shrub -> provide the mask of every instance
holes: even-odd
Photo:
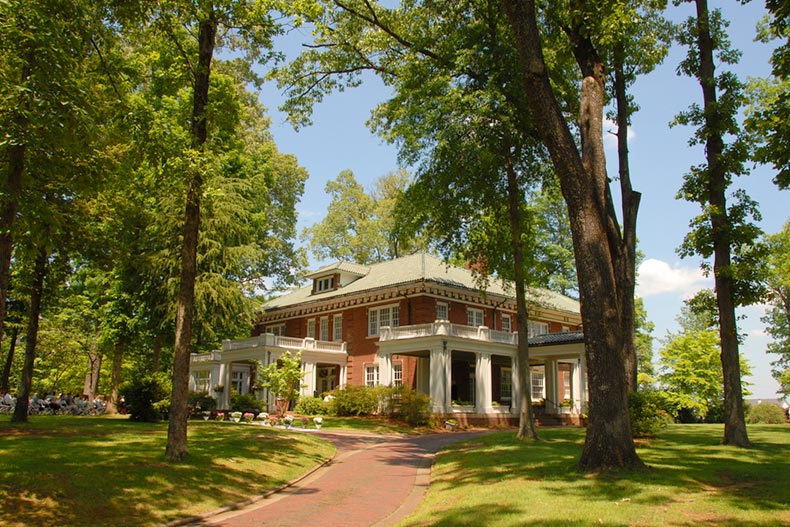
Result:
[[[388,389],[386,400],[386,410],[390,416],[402,419],[411,425],[426,425],[430,419],[429,404],[430,406],[430,397],[405,386],[401,386]]]
[[[328,406],[320,397],[306,396],[301,396],[298,401],[295,407],[295,412],[302,415],[326,415],[328,412]]]
[[[631,419],[632,434],[634,438],[648,437],[652,437],[673,420],[667,412],[663,410],[664,402],[661,392],[653,391],[639,391],[629,394],[629,407]]]
[[[376,389],[365,386],[345,386],[345,387],[333,390],[331,394],[333,397],[329,404],[331,414],[339,416],[353,416],[372,415],[379,409],[379,399]]]
[[[125,406],[128,410],[131,420],[145,422],[156,422],[166,417],[169,406],[169,396],[171,389],[169,375],[162,373],[155,373],[134,378],[122,386],[121,394],[125,400]]]
[[[750,424],[781,424],[785,422],[785,411],[780,407],[771,403],[761,403],[754,405],[748,405],[746,408],[746,422]]]
[[[248,394],[236,394],[231,396],[230,407],[231,411],[236,411],[244,413],[247,412],[258,414],[262,408],[261,402],[252,394],[246,393]]]
[[[198,415],[204,411],[214,411],[217,407],[217,400],[204,392],[190,392],[188,400],[188,404],[193,414]]]

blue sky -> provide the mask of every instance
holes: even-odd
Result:
[[[638,227],[639,247],[646,259],[640,267],[638,292],[644,299],[649,319],[656,324],[654,350],[656,356],[666,333],[678,330],[676,320],[683,301],[701,288],[712,286],[712,280],[704,277],[699,269],[699,258],[680,259],[675,253],[688,229],[689,220],[700,211],[696,205],[676,200],[675,196],[689,167],[704,161],[702,148],[687,146],[692,130],[679,127],[670,129],[668,124],[676,114],[693,102],[701,102],[701,90],[693,80],[676,76],[675,68],[685,51],[676,47],[656,71],[638,81],[633,90],[640,108],[629,131],[631,168],[634,187],[643,194]],[[326,213],[329,199],[324,190],[326,182],[346,169],[352,170],[358,181],[370,189],[377,178],[399,168],[396,148],[383,142],[369,131],[365,124],[373,107],[387,98],[387,90],[371,75],[361,87],[334,94],[315,108],[312,126],[295,131],[276,109],[284,98],[273,84],[265,85],[260,100],[270,109],[273,135],[280,151],[294,154],[310,174],[299,209],[299,230],[321,220]],[[753,41],[756,23],[763,15],[763,2],[755,2],[742,6],[734,1],[722,6],[725,17],[731,21],[731,40],[744,54],[739,65],[733,69],[743,78],[765,76],[770,72],[768,46]],[[760,319],[764,308],[756,306],[741,311],[740,331],[746,335],[741,351],[752,366],[752,376],[746,379],[755,398],[775,398],[778,385],[770,375],[770,357],[764,352],[768,340]],[[736,181],[736,185],[744,189],[759,203],[763,217],[761,225],[766,233],[776,233],[790,217],[790,209],[787,205],[788,193],[778,191],[771,181],[774,173],[766,167],[757,167],[751,174]],[[690,13],[691,3],[672,9],[673,18]],[[611,173],[616,174],[614,142],[608,150]],[[292,34],[287,41],[289,46],[299,39],[299,34]]]

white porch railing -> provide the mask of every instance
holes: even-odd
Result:
[[[268,333],[258,336],[244,339],[230,340],[223,341],[223,351],[229,351],[254,348],[257,347],[274,347],[295,350],[305,350],[335,353],[346,353],[346,342],[323,341],[310,338],[299,338],[280,336]]]
[[[434,323],[394,327],[380,327],[379,341],[383,342],[436,336],[448,336],[480,341],[516,345],[518,337],[518,333],[492,330],[484,326],[469,326],[440,321]]]
[[[192,353],[189,360],[193,363],[209,362],[214,361],[219,361],[221,354],[219,351],[211,351],[213,352],[197,353]]]

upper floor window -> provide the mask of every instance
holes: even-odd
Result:
[[[547,334],[549,331],[548,324],[542,322],[528,321],[528,337],[533,337],[538,335]]]
[[[389,326],[391,327],[395,327],[399,326],[399,306],[397,305],[390,306],[379,308],[369,310],[369,321],[368,336],[375,336],[379,335],[380,328]]]
[[[319,339],[325,341],[329,341],[329,326],[328,317],[320,317],[320,334]]]
[[[449,320],[449,307],[447,303],[443,302],[437,302],[436,307],[436,315],[435,320]]]
[[[507,315],[503,314],[501,318],[501,327],[502,331],[508,332],[512,332],[512,319],[511,315]]]
[[[484,325],[484,311],[480,309],[471,308],[467,308],[467,325],[476,327]]]
[[[285,327],[284,323],[279,325],[269,326],[266,327],[265,332],[271,334],[278,336],[284,336],[285,334]]]
[[[331,290],[334,288],[334,277],[328,277],[315,280],[315,291],[319,292]]]
[[[315,338],[315,319],[312,318],[307,320],[307,328],[306,337],[309,338]]]
[[[342,315],[338,314],[333,316],[333,341],[343,341]]]

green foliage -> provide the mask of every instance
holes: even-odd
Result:
[[[427,394],[422,394],[407,386],[386,387],[383,393],[383,401],[384,411],[391,417],[403,420],[413,426],[422,426],[428,424],[431,416],[430,411],[430,398]]]
[[[780,407],[775,404],[769,403],[758,403],[760,404],[746,406],[746,422],[750,424],[784,424],[787,418],[785,411]]]
[[[259,413],[262,407],[261,401],[256,398],[254,394],[235,394],[231,396],[230,406],[230,410],[233,411]]]
[[[205,411],[212,411],[217,409],[217,400],[213,397],[206,393],[200,392],[190,392],[188,399],[188,406],[193,409],[193,413]]]
[[[672,416],[664,410],[665,402],[662,393],[654,390],[647,391],[637,391],[629,393],[629,407],[631,420],[632,434],[635,438],[655,437],[658,432],[672,422]]]
[[[787,396],[790,395],[790,222],[787,222],[779,233],[767,237],[766,242],[769,252],[766,275],[766,281],[770,306],[761,320],[766,324],[766,331],[773,341],[768,344],[766,351],[777,358],[772,363],[772,375],[780,384],[780,392]]]
[[[301,366],[301,351],[292,357],[290,352],[286,351],[277,361],[265,366],[259,365],[258,373],[260,377],[261,386],[268,389],[277,399],[278,411],[282,414],[288,409],[291,401],[295,400],[298,396],[304,375]]]
[[[300,396],[295,408],[295,412],[302,415],[312,416],[313,415],[325,415],[329,413],[329,405],[323,401],[323,399],[319,397],[307,396]]]
[[[331,414],[338,416],[366,416],[376,414],[380,407],[380,387],[354,386],[349,385],[333,390],[330,395],[332,396],[329,405]]]
[[[135,377],[123,385],[120,392],[125,401],[131,420],[145,422],[159,422],[169,406],[169,396],[171,389],[169,376],[162,373],[154,373]]]

